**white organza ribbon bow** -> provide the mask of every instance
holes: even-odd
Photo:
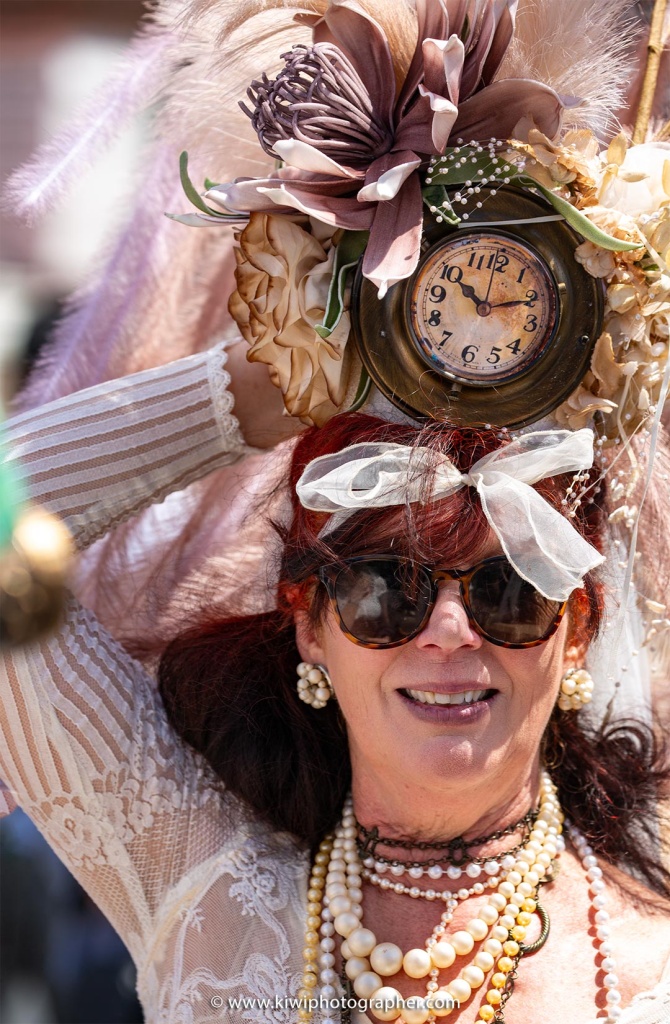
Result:
[[[443,498],[468,485],[477,489],[485,516],[515,570],[548,599],[564,601],[582,583],[585,573],[604,561],[604,557],[578,533],[571,523],[534,490],[531,485],[549,476],[591,468],[594,456],[592,431],[584,429],[575,432],[563,430],[530,432],[476,462],[465,475],[445,456],[426,447],[413,447],[392,443],[360,443],[336,453],[314,459],[305,469],[295,489],[304,508],[336,514],[326,529],[328,533],[357,510]],[[433,472],[432,489],[426,499],[424,472]]]

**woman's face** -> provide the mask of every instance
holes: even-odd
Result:
[[[353,644],[342,632],[332,609],[315,631],[304,616],[298,616],[298,647],[304,660],[326,666],[347,727],[353,772],[376,778],[394,776],[429,788],[480,783],[484,780],[523,778],[536,760],[542,735],[553,708],[564,669],[575,662],[578,651],[566,651],[568,615],[552,638],[537,647],[519,650],[502,648],[483,639],[473,630],[461,601],[456,581],[440,585],[438,599],[425,628],[405,646],[376,651]]]

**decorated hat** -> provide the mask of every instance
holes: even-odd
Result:
[[[637,124],[635,143],[616,117],[635,72],[632,56],[635,34],[624,2],[571,0],[316,0],[290,5],[280,0],[157,0],[113,85],[82,114],[85,139],[77,163],[90,162],[97,148],[142,108],[153,103],[155,131],[141,167],[135,210],[106,267],[65,319],[47,360],[22,397],[23,406],[205,348],[223,338],[246,341],[248,360],[266,365],[289,417],[321,427],[340,412],[361,409],[386,419],[501,428],[515,438],[537,430],[591,431],[611,500],[609,651],[617,650],[608,677],[637,673],[640,693],[649,683],[648,652],[661,665],[668,644],[663,572],[670,558],[660,525],[667,482],[662,416],[670,382],[670,143],[662,126]],[[71,150],[56,140],[15,178],[18,211],[37,216],[58,197],[71,177]],[[198,486],[187,497],[190,530],[215,492]],[[237,489],[241,473],[253,491],[260,472],[251,464],[220,486]]]

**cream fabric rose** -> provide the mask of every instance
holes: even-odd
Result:
[[[589,241],[585,241],[578,246],[575,251],[575,260],[585,267],[588,273],[597,278],[605,278],[613,274],[616,266],[613,253]]]
[[[663,142],[651,142],[634,146],[627,150],[618,166],[616,174],[605,174],[600,187],[599,201],[604,206],[615,209],[632,217],[653,213],[670,200],[670,194],[666,191],[665,184],[668,180],[667,164],[670,159],[670,144]]]
[[[256,212],[251,214],[248,224],[238,237],[236,277],[237,287],[229,302],[230,312],[250,346],[248,359],[269,365],[272,382],[281,389],[287,412],[309,424],[321,425],[340,410],[348,383],[350,359],[346,349],[350,326],[348,312],[343,314],[335,331],[324,341],[313,328],[322,321],[326,308],[335,251],[332,232],[324,238],[322,224],[318,239],[309,231],[309,218],[303,218],[304,227],[291,218]]]

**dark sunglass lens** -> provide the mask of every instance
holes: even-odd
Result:
[[[356,562],[342,570],[336,578],[335,597],[343,626],[352,636],[364,643],[381,645],[395,643],[412,635],[422,622],[431,597],[431,583],[424,571],[410,562],[392,559]]]
[[[545,636],[555,621],[562,603],[547,599],[519,575],[505,559],[481,567],[471,579],[469,592],[471,611],[475,620],[482,629],[494,639],[513,644],[521,644],[539,640]]]

